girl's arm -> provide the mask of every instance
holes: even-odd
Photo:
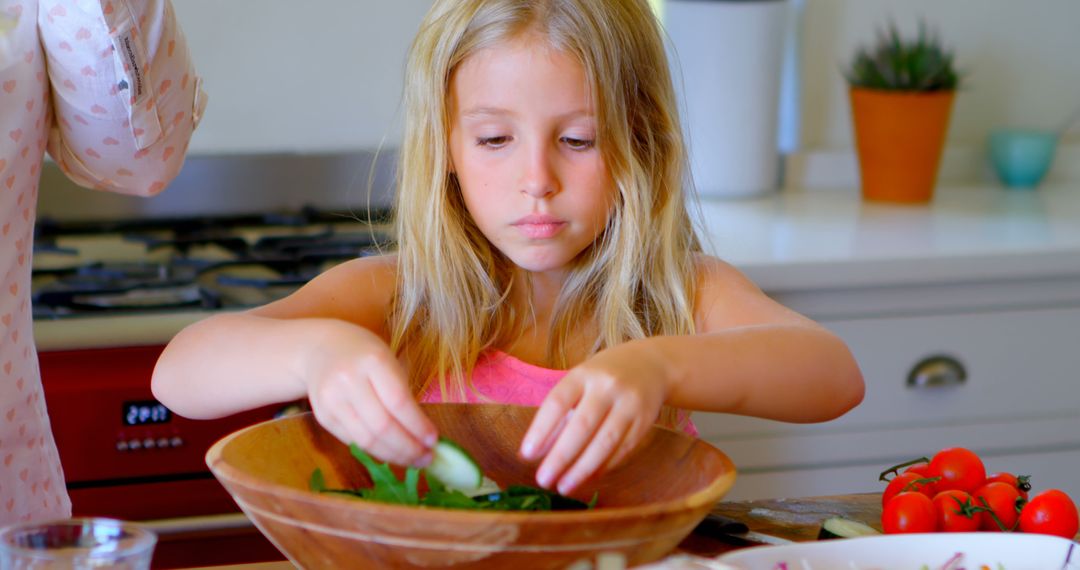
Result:
[[[862,375],[852,353],[841,339],[820,325],[772,300],[736,269],[714,258],[702,256],[697,306],[699,334],[675,337],[657,337],[632,343],[633,347],[665,362],[666,403],[679,408],[736,414],[800,423],[827,421],[843,414],[861,402],[865,391]]]
[[[812,321],[771,300],[738,271],[717,259],[700,257],[696,318],[698,334],[649,338],[625,343],[602,351],[570,371],[545,399],[522,443],[521,454],[528,459],[544,458],[537,471],[537,482],[544,487],[558,486],[560,493],[571,493],[582,481],[621,462],[645,436],[664,403],[679,408],[754,416],[792,422],[826,421],[842,414],[862,401],[864,387],[861,373],[850,351],[838,337]]]
[[[181,169],[191,135],[207,102],[188,52],[186,41],[168,0],[79,2],[63,0],[39,4],[38,22],[51,87],[54,121],[46,143],[49,152],[69,178],[84,186],[136,195],[154,195],[163,189]]]
[[[309,397],[317,420],[341,441],[357,443],[379,458],[401,464],[422,463],[438,435],[408,389],[405,372],[387,344],[386,315],[394,289],[394,263],[391,257],[370,257],[347,262],[324,273],[287,298],[247,312],[217,315],[184,328],[168,345],[157,363],[151,383],[155,397],[181,416],[204,419],[218,417],[265,405]]]

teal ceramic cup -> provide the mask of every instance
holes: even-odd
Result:
[[[1051,166],[1057,145],[1057,134],[1053,132],[1028,129],[998,129],[991,132],[989,139],[989,151],[992,164],[1001,182],[1009,188],[1034,188],[1039,184]]]

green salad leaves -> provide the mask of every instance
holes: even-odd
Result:
[[[597,501],[597,494],[587,503],[540,488],[523,485],[512,485],[503,490],[488,491],[493,487],[481,486],[479,495],[471,496],[459,490],[450,488],[426,470],[410,467],[406,469],[404,480],[399,480],[388,464],[378,462],[353,443],[350,447],[351,454],[366,468],[373,483],[372,487],[355,489],[328,489],[321,470],[315,469],[309,481],[309,488],[314,492],[339,494],[371,501],[404,505],[478,510],[537,511],[592,509]],[[421,496],[419,492],[419,478],[422,470],[427,484],[427,492]]]

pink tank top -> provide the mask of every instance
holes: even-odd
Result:
[[[472,372],[472,381],[475,391],[466,390],[464,401],[470,403],[493,402],[537,407],[541,404],[548,393],[566,374],[566,370],[550,369],[528,363],[501,351],[489,351],[480,356]],[[420,401],[426,403],[439,403],[444,402],[438,383],[433,381],[421,396]],[[685,410],[678,410],[677,424],[680,429],[689,435],[697,437],[698,431]],[[457,390],[449,389],[446,401],[457,402],[461,401]]]

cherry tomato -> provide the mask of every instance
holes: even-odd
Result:
[[[971,493],[980,487],[986,479],[986,472],[982,460],[973,452],[965,448],[955,447],[940,450],[931,460],[928,471],[929,475],[943,477],[937,484],[937,491],[954,490],[959,490]]]
[[[901,492],[895,496],[884,506],[882,516],[882,527],[885,533],[891,534],[900,533],[916,533],[933,532],[937,530],[937,516],[932,500],[924,494],[917,492]]]
[[[990,512],[1005,526],[1004,530],[1010,531],[1015,529],[1019,511],[1018,506],[1023,500],[1018,489],[1010,484],[1004,482],[996,481],[985,484],[972,494],[975,505],[991,509],[991,511],[983,511],[978,513],[979,523],[979,529],[985,531],[999,531],[1003,530],[994,519]]]
[[[965,492],[957,490],[939,492],[932,500],[937,518],[938,529],[945,532],[972,532],[978,530],[980,513],[976,511],[971,495]]]
[[[1019,517],[1019,527],[1022,532],[1048,534],[1073,539],[1080,528],[1080,517],[1075,504],[1066,493],[1056,489],[1050,489],[1034,495],[1031,499],[1023,508]]]
[[[1003,482],[1009,484],[1018,489],[1022,497],[1026,500],[1031,487],[1029,480],[1031,476],[1023,475],[1020,476],[1005,472],[1000,472],[989,475],[986,480],[987,483],[994,482]]]
[[[929,477],[929,463],[919,463],[911,466],[905,469],[903,473],[916,473],[921,475],[925,477]]]
[[[920,492],[930,497],[934,497],[934,483],[927,480],[921,475],[915,472],[906,471],[891,480],[882,494],[882,506],[886,505],[893,497],[902,492],[909,491]]]

